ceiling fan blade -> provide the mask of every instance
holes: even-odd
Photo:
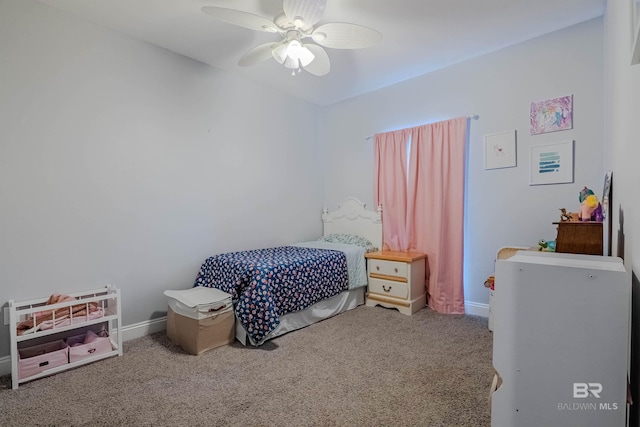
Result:
[[[347,23],[329,23],[320,26],[314,30],[311,36],[315,42],[325,47],[340,49],[355,49],[368,47],[378,42],[382,39],[382,35],[377,31],[370,28],[355,24]]]
[[[283,9],[286,17],[299,27],[310,27],[319,21],[325,9],[327,0],[283,0]],[[301,20],[300,24],[296,23],[296,19]]]
[[[275,43],[271,42],[257,46],[246,53],[239,59],[238,65],[243,66],[250,66],[266,60],[272,58],[272,51],[281,43]]]
[[[273,22],[263,17],[246,12],[237,10],[208,6],[201,7],[202,12],[224,22],[257,31],[272,32],[279,32],[280,30]]]
[[[317,45],[313,44],[305,44],[304,47],[308,48],[312,52],[315,57],[312,62],[305,66],[303,68],[310,73],[317,76],[322,76],[327,74],[330,70],[330,61],[328,56],[325,50],[321,47]]]

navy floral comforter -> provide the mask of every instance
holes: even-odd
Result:
[[[209,257],[201,267],[194,286],[214,287],[232,295],[237,317],[254,345],[261,345],[267,335],[280,324],[279,316],[298,311],[337,294],[348,288],[348,275],[345,252],[333,250],[288,246],[228,253]]]

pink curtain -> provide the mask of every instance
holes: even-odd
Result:
[[[463,263],[464,190],[465,170],[465,153],[467,126],[467,118],[459,118],[413,128],[408,181],[407,214],[407,230],[409,246],[428,255],[429,275],[427,290],[428,305],[437,312],[452,314],[464,314]]]
[[[407,205],[406,195],[407,171],[407,141],[410,134],[409,129],[374,135],[375,148],[374,157],[375,170],[374,197],[376,206],[383,205],[383,249],[398,251],[407,249],[406,219]]]
[[[389,250],[416,251],[428,254],[428,278],[426,288],[429,307],[441,313],[464,314],[463,264],[464,185],[465,173],[465,155],[467,118],[459,118],[418,127],[375,135],[375,202],[383,206],[383,248]],[[411,138],[410,162],[407,166],[407,142]]]

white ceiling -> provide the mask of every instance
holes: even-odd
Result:
[[[237,62],[244,53],[257,45],[280,40],[280,35],[254,31],[224,23],[200,11],[204,5],[242,10],[271,19],[281,11],[283,0],[37,0],[41,3],[70,12],[85,19],[218,68],[270,86],[278,90],[319,105],[327,105],[442,68],[448,65],[601,16],[607,0],[329,0],[319,25],[328,22],[350,22],[370,27],[382,33],[383,40],[373,47],[356,50],[327,49],[331,62],[331,72],[319,78],[304,71],[293,77],[290,71],[271,59],[250,67],[237,66]]]

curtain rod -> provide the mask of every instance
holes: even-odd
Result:
[[[475,114],[474,114],[466,116],[466,118],[469,120],[477,120],[479,119],[479,115]],[[368,136],[364,139],[366,140],[370,140],[374,137],[372,136]]]

